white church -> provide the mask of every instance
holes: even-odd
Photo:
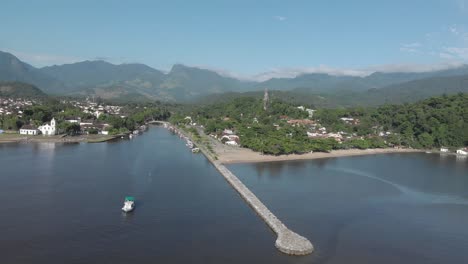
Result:
[[[41,126],[38,127],[38,130],[40,130],[43,136],[44,135],[56,135],[56,122],[54,118],[49,122],[51,123],[46,123]]]

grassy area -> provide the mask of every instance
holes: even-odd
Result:
[[[49,136],[45,136],[39,135],[35,136],[29,135],[24,135],[9,133],[0,134],[0,143],[11,142],[16,142],[26,140],[30,142],[87,142],[92,143],[103,142],[108,141],[117,137],[118,136],[106,135],[94,135],[72,136],[59,135]]]
[[[26,136],[24,135],[9,133],[4,133],[0,134],[0,142],[15,142],[26,138]]]
[[[113,139],[117,137],[118,136],[106,135],[88,135],[86,141],[89,143],[94,143],[105,142]]]

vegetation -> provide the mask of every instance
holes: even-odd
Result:
[[[0,97],[14,97],[29,98],[46,97],[46,94],[36,87],[32,85],[20,82],[4,82],[0,81]]]
[[[257,151],[274,155],[296,153],[304,153],[312,151],[329,151],[335,149],[357,148],[361,149],[374,148],[382,148],[392,146],[402,146],[414,148],[457,147],[468,145],[468,94],[459,93],[451,96],[434,97],[417,103],[398,105],[385,105],[375,108],[368,108],[360,107],[341,109],[318,109],[313,116],[313,125],[291,125],[286,121],[293,119],[307,119],[308,113],[289,103],[276,99],[271,102],[265,112],[261,99],[249,97],[235,98],[229,101],[196,108],[173,116],[172,122],[186,124],[191,121],[185,117],[190,116],[194,121],[204,126],[205,133],[220,136],[224,129],[233,129],[240,138],[242,146]],[[328,132],[340,132],[347,137],[340,143],[332,138],[309,138],[306,132],[325,127]],[[347,123],[339,118],[343,117],[353,118],[359,122]]]

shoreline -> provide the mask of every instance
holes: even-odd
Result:
[[[334,158],[356,156],[396,153],[419,153],[424,152],[427,150],[415,149],[396,149],[392,148],[378,149],[370,149],[362,150],[358,149],[338,150],[334,150],[328,153],[324,152],[317,152],[301,154],[294,154],[274,156],[272,155],[265,155],[258,152],[255,152],[249,149],[224,146],[215,146],[215,152],[218,158],[218,161],[224,164],[249,163],[275,162],[280,161],[312,160],[326,158]]]
[[[61,135],[47,136],[42,136],[40,135],[36,136],[13,134],[6,134],[4,135],[0,135],[0,144],[7,143],[83,143],[81,142],[88,143],[93,143],[104,142],[112,140],[121,136],[122,135],[108,136],[65,136]]]
[[[333,150],[329,153],[323,152],[314,152],[302,154],[294,154],[274,156],[275,155],[266,155],[246,148],[230,146],[223,144],[219,141],[208,136],[202,131],[198,130],[201,137],[206,139],[205,143],[202,143],[203,147],[210,146],[217,162],[224,164],[253,163],[288,161],[309,160],[327,158],[333,158],[357,156],[397,153],[423,153],[430,150],[424,149],[400,148],[387,148],[367,149],[363,150],[359,149]],[[195,142],[200,146],[199,142]]]

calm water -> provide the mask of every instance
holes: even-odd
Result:
[[[450,157],[441,158],[437,155],[419,154],[371,156],[296,162],[233,165],[229,167],[292,229],[309,238],[318,250],[310,257],[288,257],[278,252],[274,246],[275,236],[231,188],[203,156],[191,154],[180,140],[161,128],[154,128],[134,140],[95,144],[0,144],[0,198],[2,202],[2,213],[0,219],[0,263],[353,263],[464,263],[468,257],[468,162]],[[137,200],[137,207],[134,213],[127,215],[120,212],[125,195],[134,195]]]
[[[389,154],[381,155],[302,161],[235,165],[229,167],[281,219],[292,229],[309,238],[316,248],[315,254],[306,261],[318,263],[468,263],[468,161],[454,156],[441,156],[437,154]]]

